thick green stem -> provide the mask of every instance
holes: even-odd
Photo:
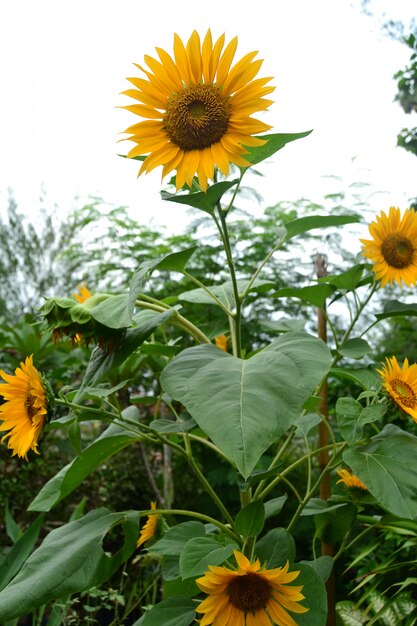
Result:
[[[171,322],[175,325],[180,327],[190,334],[199,343],[211,343],[209,338],[198,328],[183,316],[179,314],[177,310],[174,311]],[[155,304],[152,302],[148,302],[142,299],[138,299],[136,302],[136,306],[142,308],[159,312],[165,312],[171,309],[170,307]]]
[[[177,509],[160,509],[158,508],[155,513],[155,509],[152,509],[140,511],[141,516],[156,514],[163,515],[177,515],[195,518],[207,523],[213,524],[217,527],[223,532],[229,536],[234,540],[241,544],[241,540],[240,536],[236,534],[233,530],[226,525],[211,517],[207,515],[199,513],[194,511]]]
[[[229,524],[234,528],[234,520],[225,506],[203,474],[197,464],[193,456],[189,437],[187,433],[184,435],[185,449],[185,454],[188,461],[200,482],[210,496],[217,507]]]
[[[233,355],[239,358],[241,355],[241,300],[239,292],[235,267],[231,249],[231,245],[228,230],[226,219],[226,213],[218,203],[217,209],[219,217],[219,220],[214,215],[214,219],[220,234],[225,251],[227,262],[229,269],[235,303],[235,313],[229,316],[229,320],[231,324],[231,329],[233,349]]]
[[[337,452],[334,457],[330,460],[327,466],[321,473],[317,480],[313,486],[306,494],[303,500],[299,505],[290,522],[286,529],[289,531],[291,531],[297,521],[303,510],[306,505],[309,501],[320,488],[320,486],[326,478],[328,474],[333,468],[337,463],[343,450],[347,445],[344,441],[340,446]]]

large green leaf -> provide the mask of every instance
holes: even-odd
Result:
[[[260,135],[259,138],[262,139],[267,140],[266,143],[261,146],[253,147],[248,147],[248,153],[243,156],[253,165],[257,164],[268,158],[284,147],[288,143],[307,136],[313,131],[311,130],[300,133],[274,133],[266,135]],[[241,167],[242,172],[248,168]]]
[[[231,311],[235,305],[235,300],[232,281],[229,281],[220,285],[213,285],[208,287],[211,293]],[[204,288],[197,288],[181,293],[178,297],[180,300],[196,304],[216,304],[216,302]],[[271,282],[266,280],[258,279],[252,283],[250,291],[264,291],[273,286]],[[249,280],[242,280],[237,280],[239,294],[243,294],[250,282]]]
[[[339,378],[343,379],[347,379],[355,383],[365,390],[370,390],[379,387],[380,383],[380,378],[378,374],[374,370],[364,369],[354,369],[350,370],[346,368],[334,368],[331,370],[331,374]]]
[[[296,549],[294,540],[291,534],[285,528],[273,528],[264,535],[256,544],[256,555],[262,563],[266,563],[269,569],[284,566],[287,560],[291,563],[294,561]]]
[[[298,626],[325,626],[327,619],[327,597],[326,588],[321,575],[312,567],[304,563],[295,563],[291,569],[300,571],[300,574],[294,582],[294,584],[303,586],[302,592],[306,599],[302,601],[302,605],[309,608],[308,612],[302,614],[292,615],[295,619]]]
[[[31,555],[15,578],[0,592],[0,623],[27,614],[56,598],[67,598],[72,594],[100,585],[107,580],[135,550],[138,533],[138,516],[136,512],[120,513],[111,513],[105,508],[92,511],[80,519],[69,523],[50,532],[36,551]],[[122,525],[125,537],[123,545],[115,555],[111,556],[104,551],[102,543],[107,533],[116,525]]]
[[[136,271],[131,282],[128,297],[128,310],[132,316],[134,310],[136,301],[138,297],[143,290],[146,283],[155,269],[183,272],[189,260],[197,248],[197,246],[192,247],[178,252],[171,253],[155,260],[144,262]]]
[[[309,216],[296,219],[286,223],[285,227],[287,231],[287,239],[290,239],[295,236],[311,230],[343,225],[352,223],[356,223],[360,221],[360,217],[357,215],[343,215],[339,216],[335,215],[325,216],[318,215],[314,216]]]
[[[337,289],[345,291],[349,291],[353,290],[361,283],[363,271],[367,264],[362,263],[356,265],[341,273],[337,275],[328,275],[318,279],[319,282],[329,283],[337,287]]]
[[[322,307],[326,299],[334,293],[336,289],[333,285],[323,283],[299,288],[283,288],[272,294],[272,297],[295,297],[305,302],[312,304],[317,307]]]
[[[235,521],[236,531],[245,538],[251,537],[255,537],[262,531],[265,520],[265,505],[259,500],[254,500],[241,509],[238,513]]]
[[[379,434],[372,438],[371,443],[359,449],[346,450],[343,455],[343,459],[361,479],[372,494],[383,508],[397,516],[412,519],[417,519],[417,474],[413,469],[415,465],[417,456],[417,437],[403,431],[394,425],[388,424]]]
[[[205,529],[203,523],[196,521],[189,521],[170,527],[168,530],[160,540],[153,544],[150,551],[165,555],[180,555],[185,545],[190,539],[197,538],[201,538],[205,537]]]
[[[388,301],[385,305],[382,313],[374,314],[378,321],[388,318],[392,317],[405,316],[417,316],[417,303],[402,303],[396,300]]]
[[[69,494],[92,472],[106,460],[131,443],[140,439],[139,435],[118,425],[112,424],[78,456],[70,463],[63,468],[43,486],[41,490],[30,504],[27,510],[36,511],[49,511],[52,507]],[[139,412],[136,407],[131,406],[123,411],[123,417],[138,421]]]
[[[182,579],[199,576],[203,575],[208,569],[209,565],[214,566],[221,564],[232,555],[234,550],[238,549],[238,545],[233,543],[222,545],[212,537],[198,537],[190,540],[185,544],[179,560],[180,571]]]
[[[247,360],[236,358],[211,345],[198,346],[184,350],[166,367],[161,376],[161,386],[173,398],[181,402],[198,424],[211,438],[216,445],[231,459],[243,476],[247,478],[264,452],[292,425],[306,401],[328,370],[331,358],[329,349],[322,341],[305,333],[287,333],[274,341],[266,348]]]
[[[21,534],[14,545],[0,561],[0,589],[3,589],[18,572],[32,551],[38,538],[39,533],[43,523],[44,515],[38,515],[36,519],[25,532]]]
[[[359,401],[349,397],[342,397],[337,400],[336,405],[336,412],[339,429],[342,436],[349,445],[353,445],[356,441],[361,439],[364,425],[378,420],[383,416],[386,411],[386,405],[380,404],[376,404],[363,407]]]
[[[161,192],[161,196],[163,200],[184,204],[204,211],[212,215],[217,204],[221,199],[224,193],[230,189],[238,183],[238,179],[230,181],[221,181],[209,186],[206,192],[199,192],[183,194],[174,194],[164,191]]]
[[[360,359],[364,356],[371,353],[372,349],[369,345],[364,339],[360,338],[351,338],[344,342],[342,346],[338,350],[342,356],[354,359]]]

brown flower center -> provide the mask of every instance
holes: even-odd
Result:
[[[417,400],[416,395],[412,388],[406,382],[399,379],[395,379],[390,382],[391,387],[398,397],[397,398],[398,402],[405,406],[409,408],[414,408],[417,404]]]
[[[255,573],[248,573],[244,575],[234,577],[227,587],[227,593],[233,606],[242,611],[251,612],[255,612],[266,607],[267,603],[271,596],[271,588],[267,580]]]
[[[24,403],[27,414],[32,423],[33,423],[33,418],[37,415],[38,411],[38,409],[34,406],[36,398],[35,396],[31,394],[30,390],[29,390],[26,395]]]
[[[395,268],[400,269],[407,267],[412,263],[414,250],[413,244],[408,238],[398,234],[393,234],[386,237],[381,246],[381,250],[384,258],[388,265]]]
[[[164,120],[165,130],[171,141],[185,151],[204,149],[219,141],[227,131],[230,114],[230,107],[221,90],[213,85],[199,84],[182,90],[171,97],[168,103]]]

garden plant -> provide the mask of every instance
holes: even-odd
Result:
[[[375,363],[370,330],[388,318],[417,316],[417,304],[390,299],[381,310],[366,314],[378,290],[395,284],[404,291],[417,283],[417,214],[412,210],[386,206],[370,225],[357,264],[328,275],[324,258],[316,255],[316,279],[307,287],[277,285],[268,275],[268,263],[282,263],[283,273],[293,245],[307,233],[358,223],[359,215],[321,214],[290,219],[272,229],[273,246],[247,276],[240,273],[237,258],[242,255],[231,222],[244,175],[290,143],[307,137],[312,132],[272,133],[267,123],[253,117],[273,104],[271,78],[258,77],[262,63],[252,51],[234,63],[238,39],[213,38],[210,29],[201,37],[194,31],[185,43],[175,34],[173,56],[156,47],[157,59],[147,55],[125,94],[136,102],[124,107],[140,119],[125,131],[134,146],[126,157],[138,160],[139,175],[162,166],[162,177],[171,176],[161,196],[173,211],[179,203],[210,219],[225,258],[226,282],[207,281],[192,272],[196,245],[141,262],[131,279],[129,291],[100,292],[90,283],[39,303],[39,318],[56,343],[70,339],[74,350],[93,348],[80,382],[72,386],[69,374],[58,391],[48,383],[48,371],[39,369],[36,352],[28,354],[13,370],[1,370],[0,409],[2,440],[23,463],[42,453],[48,431],[64,433],[73,447],[73,458],[35,494],[27,510],[40,513],[33,524],[19,536],[0,564],[0,624],[17,624],[20,617],[39,611],[48,626],[66,623],[65,607],[74,595],[110,602],[96,591],[122,567],[128,578],[132,561],[145,553],[158,569],[154,598],[111,622],[139,626],[324,626],[336,623],[335,589],[338,567],[360,545],[354,569],[370,553],[363,547],[389,535],[401,555],[415,542],[417,509],[417,365],[410,354],[398,359],[389,353]],[[50,531],[34,550],[45,515],[74,492],[87,477],[111,457],[138,443],[159,453],[163,466],[151,487],[156,497],[139,511],[133,501],[128,510],[77,507],[70,521]],[[409,572],[416,562],[412,554],[402,563],[404,577],[377,590],[383,599],[378,611],[368,613],[347,600],[338,609],[339,624],[380,623],[389,603],[404,624],[416,624],[416,608],[411,592],[416,580]],[[176,506],[171,469],[177,467],[198,483],[200,507]],[[260,298],[269,299],[271,315],[254,341],[245,342],[247,317]],[[283,315],[288,297],[313,307],[316,318],[310,323]],[[178,295],[163,290],[170,274],[185,276],[194,287]],[[225,498],[209,471],[218,465],[235,497]],[[187,312],[194,307],[217,311],[212,323],[201,325]],[[84,444],[85,428],[98,422],[103,425],[98,437]],[[333,393],[341,381],[349,381],[349,395]],[[150,365],[146,377],[138,378],[138,363]],[[110,484],[109,491],[120,492],[126,485]],[[158,281],[158,298],[151,289]]]

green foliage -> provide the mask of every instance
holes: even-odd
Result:
[[[243,476],[247,478],[264,452],[269,448],[272,441],[284,434],[295,420],[303,405],[327,371],[330,364],[330,354],[325,344],[306,334],[287,333],[248,360],[238,359],[212,346],[199,346],[185,350],[166,367],[161,378],[161,385],[171,397],[182,402],[194,419],[213,441],[234,463]],[[228,410],[221,421],[215,419],[226,401]],[[271,372],[267,380],[263,374],[267,367]],[[298,382],[295,390],[291,383],[296,377]],[[235,432],[235,438],[230,438],[230,431]],[[259,415],[264,416],[260,422]]]
[[[138,527],[137,516],[132,514],[112,513],[105,509],[92,511],[82,518],[52,531],[45,539],[39,548],[31,555],[15,578],[0,592],[0,620],[9,620],[34,610],[52,599],[66,598],[71,594],[96,586],[107,580],[120,565],[133,551],[136,546]],[[102,541],[111,529],[121,524],[125,533],[125,540],[121,549],[114,556],[110,556],[103,550]]]

